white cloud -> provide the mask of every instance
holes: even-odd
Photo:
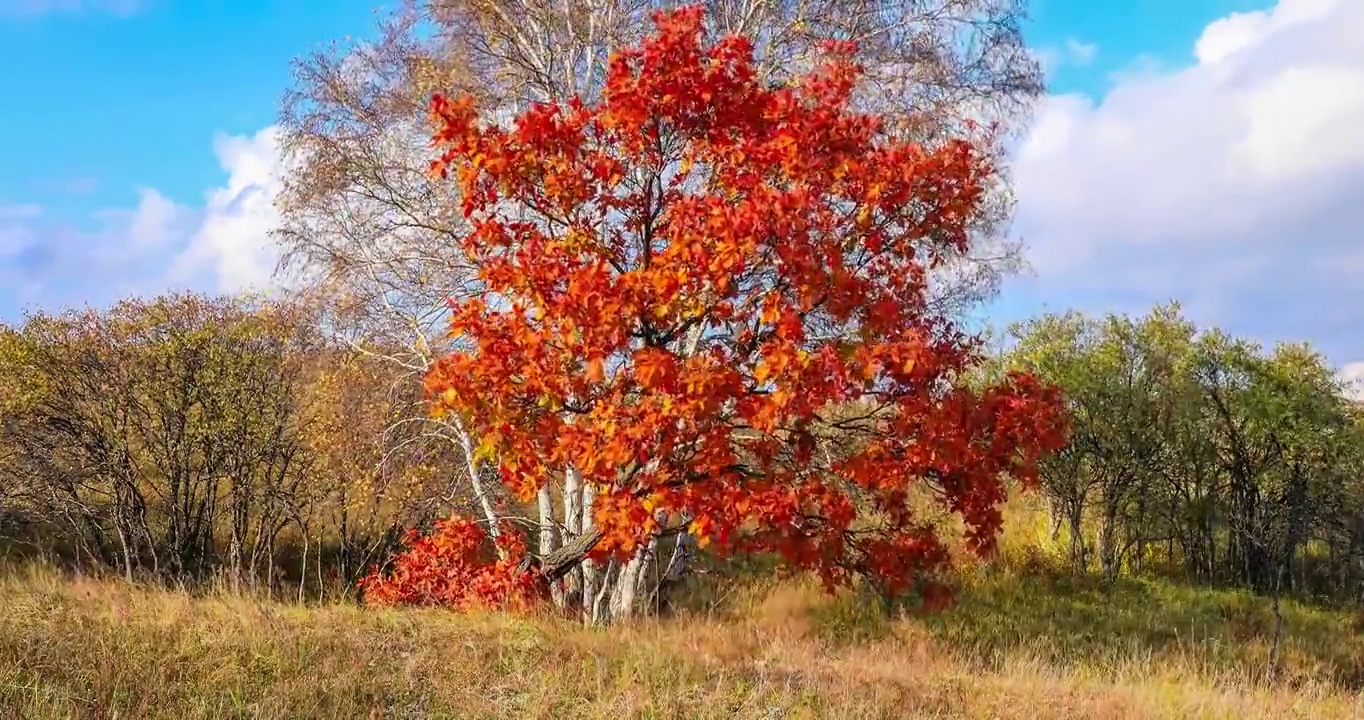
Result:
[[[32,242],[32,231],[29,224],[42,215],[42,208],[36,205],[26,204],[24,205],[0,205],[0,258],[8,258],[20,252]]]
[[[127,233],[131,251],[149,250],[163,247],[174,238],[177,223],[180,219],[184,210],[152,188],[140,188],[138,192],[139,196],[139,203],[128,224]]]
[[[1338,372],[1339,379],[1346,385],[1346,393],[1352,399],[1364,403],[1364,361],[1357,361],[1343,365]]]
[[[1227,59],[1238,53],[1253,49],[1264,40],[1283,30],[1302,23],[1329,19],[1342,0],[1285,0],[1271,11],[1259,11],[1234,13],[1209,24],[1195,44],[1194,56],[1201,65],[1212,65]]]
[[[35,217],[42,213],[41,207],[33,204],[24,204],[20,205],[0,205],[0,222],[19,220]]]
[[[1135,310],[1172,298],[1181,300],[1194,319],[1266,340],[1310,340],[1337,360],[1364,356],[1364,234],[1364,42],[1364,3],[1357,0],[1282,0],[1271,10],[1229,16],[1208,25],[1194,47],[1195,65],[1174,70],[1147,65],[1144,71],[1115,76],[1113,87],[1099,100],[1073,94],[1048,98],[1016,158],[1017,230],[1024,236],[1037,277],[1013,286],[1016,295],[1055,305],[1083,304],[1094,309]]]
[[[1097,52],[1097,45],[1092,43],[1086,43],[1074,38],[1068,38],[1065,45],[1067,54],[1072,61],[1078,64],[1087,64],[1093,60]]]
[[[179,205],[154,188],[138,188],[136,206],[96,210],[86,218],[55,217],[39,205],[0,205],[0,311],[12,311],[18,302],[48,307],[90,304],[99,306],[128,295],[148,296],[175,290],[226,292],[270,289],[277,255],[269,234],[278,219],[272,203],[280,186],[281,167],[274,128],[267,128],[251,136],[219,136],[213,146],[227,177],[225,184],[206,193],[202,207]]]
[[[1312,176],[1339,166],[1354,165],[1364,161],[1364,133],[1360,132],[1359,121],[1364,118],[1364,67],[1349,68],[1320,64],[1315,66],[1291,67],[1253,91],[1247,92],[1242,102],[1242,110],[1249,119],[1249,127],[1244,137],[1233,148],[1233,160],[1253,177],[1276,183]]]
[[[216,291],[230,292],[249,289],[264,289],[269,284],[278,256],[269,234],[279,221],[273,202],[281,187],[282,165],[278,148],[276,128],[269,127],[251,137],[225,136],[216,139],[215,151],[228,177],[226,185],[209,192],[201,223],[170,268],[169,281],[173,284],[183,284],[208,274]]]
[[[1053,72],[1058,68],[1066,65],[1075,66],[1089,65],[1097,55],[1098,45],[1082,41],[1076,38],[1072,37],[1066,39],[1062,45],[1058,46],[1044,47],[1034,51],[1034,55],[1047,73]]]
[[[20,303],[45,306],[106,303],[121,294],[144,292],[149,276],[159,278],[165,264],[166,246],[182,241],[196,213],[171,201],[153,189],[140,189],[138,203],[131,208],[97,210],[85,218],[62,218],[39,205],[0,207],[0,289],[0,309],[12,310]]]

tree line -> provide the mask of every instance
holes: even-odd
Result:
[[[317,311],[301,302],[185,294],[121,302],[108,309],[31,314],[18,326],[0,328],[0,524],[11,551],[45,553],[81,567],[111,568],[129,578],[196,583],[212,580],[311,594],[348,587],[391,549],[401,532],[457,505],[458,449],[423,432],[420,389],[392,382],[392,374],[373,360],[329,339]]]
[[[301,303],[180,295],[58,314],[38,313],[0,332],[0,527],[10,550],[41,549],[84,567],[107,567],[129,577],[187,581],[214,579],[291,591],[346,590],[396,548],[404,530],[430,525],[458,507],[482,514],[469,481],[473,470],[489,486],[497,480],[464,453],[458,433],[439,434],[420,393],[384,362],[328,338],[319,312]],[[1175,572],[1195,581],[1356,602],[1364,596],[1364,408],[1347,397],[1326,360],[1304,345],[1284,344],[1270,351],[1218,330],[1200,331],[1171,304],[1142,317],[1060,314],[1041,317],[1010,327],[1010,348],[984,369],[1025,366],[1063,389],[1071,427],[1070,444],[1042,461],[1040,488],[1051,514],[1051,530],[1075,570],[1108,575]]]
[[[1270,349],[1215,329],[1201,330],[1182,316],[1178,305],[1165,305],[1142,317],[1114,315],[1091,317],[1073,312],[1043,316],[1012,327],[1002,365],[1029,368],[1063,388],[1073,428],[1069,446],[1047,460],[1041,481],[1053,518],[1053,536],[1065,542],[1074,568],[1112,575],[1158,569],[1176,572],[1198,582],[1243,586],[1265,593],[1291,592],[1341,600],[1364,601],[1364,407],[1349,397],[1327,360],[1304,344],[1282,344]]]

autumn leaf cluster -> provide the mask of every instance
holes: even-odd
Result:
[[[440,606],[457,608],[496,607],[510,609],[525,609],[540,599],[543,588],[530,574],[519,571],[517,566],[527,550],[515,532],[501,532],[494,543],[482,527],[462,517],[453,516],[436,522],[433,531],[424,536],[413,528],[403,539],[404,548],[394,556],[391,567],[382,572],[377,569],[359,581],[367,603],[378,605]]]

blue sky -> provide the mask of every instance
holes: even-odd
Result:
[[[1126,0],[1106,2],[1099,0],[1033,0],[1030,5],[1030,21],[1026,36],[1030,45],[1048,54],[1055,53],[1068,60],[1050,69],[1051,90],[1058,93],[1084,92],[1098,97],[1109,88],[1111,76],[1151,62],[1167,67],[1178,67],[1192,62],[1191,46],[1209,22],[1233,13],[1263,9],[1274,5],[1269,0]],[[1074,50],[1085,47],[1093,49],[1076,54]]]
[[[279,94],[289,83],[291,58],[347,34],[363,36],[373,28],[375,0],[140,0],[134,10],[92,0],[0,0],[0,91],[14,102],[0,117],[0,152],[6,170],[0,178],[0,197],[9,202],[59,203],[63,220],[80,223],[92,208],[134,204],[137,186],[154,187],[176,203],[198,203],[205,189],[223,180],[209,144],[215,133],[250,134],[274,122]],[[1252,0],[1144,0],[1107,4],[1090,0],[1034,0],[1029,31],[1034,45],[1063,52],[1070,41],[1101,46],[1090,63],[1062,62],[1053,75],[1055,90],[1102,91],[1108,76],[1144,54],[1179,64],[1205,23],[1232,10],[1256,7]]]
[[[1016,161],[1019,209],[1016,231],[1027,241],[1035,272],[1010,284],[995,310],[1000,318],[1024,316],[1043,306],[1138,312],[1162,300],[1179,299],[1195,318],[1263,339],[1311,340],[1342,366],[1364,359],[1364,255],[1353,229],[1364,225],[1364,144],[1355,128],[1364,125],[1364,54],[1351,40],[1364,30],[1364,3],[1357,0],[1033,0],[1026,34],[1049,68],[1052,88]],[[0,156],[0,319],[17,319],[21,307],[106,302],[124,292],[152,292],[172,286],[227,287],[264,267],[270,251],[260,238],[270,193],[268,150],[280,92],[290,83],[290,59],[332,40],[372,33],[375,0],[0,0]]]
[[[373,26],[372,2],[343,0],[143,0],[134,13],[110,12],[94,0],[77,0],[78,9],[61,9],[58,0],[49,0],[54,9],[20,14],[2,9],[40,0],[0,0],[0,91],[13,102],[0,117],[0,152],[6,172],[0,178],[0,197],[9,201],[48,200],[63,187],[79,189],[95,186],[78,201],[68,200],[73,221],[83,208],[133,204],[136,186],[153,186],[175,202],[198,203],[204,190],[222,181],[222,172],[211,153],[210,142],[215,133],[249,134],[274,122],[279,94],[289,84],[291,59],[324,43]]]

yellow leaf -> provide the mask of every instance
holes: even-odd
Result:
[[[754,369],[753,374],[755,380],[760,383],[765,383],[770,376],[771,371],[768,363],[765,361],[760,361]]]

